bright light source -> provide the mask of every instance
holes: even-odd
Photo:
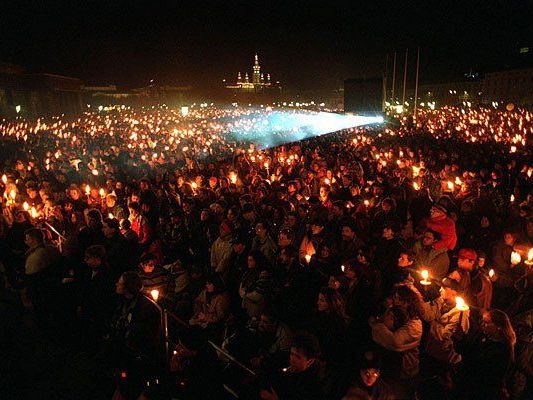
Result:
[[[182,106],[181,109],[181,115],[184,117],[188,115],[189,113],[189,107],[185,106]]]
[[[21,107],[22,106],[18,105],[15,107],[16,112],[19,113],[20,113],[21,109]]]
[[[159,297],[159,290],[155,289],[154,289],[150,291],[150,294],[154,301],[157,301]]]

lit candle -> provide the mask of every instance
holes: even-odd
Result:
[[[491,281],[495,280],[495,275],[496,277],[495,271],[494,269],[490,269],[488,274]]]
[[[423,270],[421,271],[422,281],[421,279],[420,283],[425,286],[431,285],[431,281],[429,281],[429,274],[428,270]]]
[[[518,265],[521,261],[521,257],[519,253],[515,251],[514,250],[511,254],[511,260],[510,260],[512,265],[514,266]]]
[[[306,259],[307,264],[309,264],[311,259],[311,255],[310,254],[306,254],[305,257],[305,261]]]
[[[159,290],[155,289],[154,289],[150,291],[150,294],[154,301],[157,301],[159,297]]]
[[[97,176],[99,175],[99,173],[97,169],[94,169],[90,172],[92,172],[92,175]]]
[[[105,193],[106,194],[104,189],[102,187],[99,191],[99,195],[103,198],[105,197]]]
[[[530,248],[528,252],[527,259],[525,262],[526,265],[531,266],[533,265],[533,248]]]
[[[24,211],[28,211],[29,209],[29,205],[26,201],[25,203],[24,201],[23,206]]]
[[[418,183],[417,182],[413,182],[413,188],[417,191],[421,190],[420,189],[420,187]]]
[[[363,202],[366,207],[368,207],[370,204],[369,200],[364,200],[364,202]]]
[[[111,213],[109,213],[108,216],[108,218],[113,219],[115,218],[113,214]]]
[[[513,203],[514,203],[515,199],[515,198],[514,194],[511,194],[510,198],[510,202]]]
[[[89,196],[90,194],[90,189],[91,191],[90,185],[86,185],[85,190],[86,195]]]
[[[448,181],[447,184],[448,191],[449,190],[453,192],[455,188],[455,186],[453,182],[452,181]]]
[[[196,190],[198,186],[196,182],[192,182],[191,185],[192,189],[195,190]]]
[[[32,218],[36,218],[40,215],[39,214],[36,209],[35,207],[31,207],[30,213]]]
[[[456,303],[456,304],[455,308],[460,311],[460,315],[459,322],[462,327],[463,314],[464,312],[469,310],[469,308],[465,301],[462,297],[457,296],[455,299]]]
[[[229,177],[232,184],[236,184],[237,182],[237,178],[238,180],[237,174],[235,172],[231,172]]]
[[[3,174],[2,177],[2,181],[4,185],[8,183],[7,182],[8,179],[6,174]]]

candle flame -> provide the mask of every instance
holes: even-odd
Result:
[[[159,297],[159,290],[155,289],[150,291],[150,294],[154,301],[157,301]]]
[[[519,253],[515,251],[514,250],[511,254],[511,260],[510,260],[512,265],[516,265],[520,263],[521,261],[521,257]]]
[[[447,188],[451,191],[453,191],[455,186],[453,182],[452,181],[448,181],[447,184]]]
[[[456,308],[461,311],[465,311],[469,308],[465,301],[462,297],[457,296],[455,299],[456,303]]]

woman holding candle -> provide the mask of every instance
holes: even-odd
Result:
[[[467,306],[460,301],[457,301],[457,297],[462,295],[461,288],[458,283],[447,278],[443,283],[440,293],[440,297],[430,302],[426,302],[422,303],[422,319],[430,324],[426,345],[426,351],[431,360],[430,366],[438,366],[436,373],[443,373],[449,370],[450,367],[458,365],[462,359],[461,355],[455,350],[455,342],[469,331],[469,310]]]

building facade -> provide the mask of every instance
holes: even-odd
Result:
[[[497,102],[512,103],[529,108],[533,108],[533,67],[526,69],[517,69],[487,73],[483,81],[482,88],[482,103],[488,103]]]

